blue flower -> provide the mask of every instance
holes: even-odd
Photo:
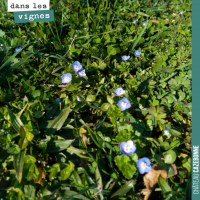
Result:
[[[136,164],[139,169],[140,174],[144,174],[146,171],[147,173],[151,171],[152,167],[151,166],[150,159],[146,157],[144,157],[140,159],[136,162]]]
[[[61,102],[62,101],[58,98],[56,98],[55,101],[57,103]]]
[[[121,111],[123,111],[131,107],[131,105],[127,98],[125,98],[121,99],[119,102],[118,100],[118,105],[121,109]]]
[[[77,73],[79,77],[81,77],[86,76],[85,69],[80,69]]]
[[[137,49],[134,53],[136,56],[140,56],[141,55],[141,51],[140,53]]]
[[[142,23],[143,26],[147,26],[148,23],[145,21]]]
[[[170,136],[170,134],[168,130],[164,130],[164,135],[169,136]]]
[[[125,92],[126,91],[121,88],[118,88],[112,92],[117,96],[120,96],[124,94]]]
[[[125,61],[130,59],[130,56],[123,55],[125,56],[122,57],[122,61]]]
[[[79,61],[75,61],[71,66],[74,71],[77,72],[81,69],[82,69],[82,66]]]
[[[70,73],[66,73],[68,74],[64,74],[60,77],[62,78],[62,83],[67,83],[71,82],[72,78],[72,74]]]
[[[21,52],[23,48],[21,45],[18,49],[17,47],[14,52],[16,53],[16,52],[20,51]]]
[[[134,144],[132,140],[130,140],[126,142],[121,142],[120,144],[120,148],[121,152],[125,155],[129,155],[133,154],[136,150],[136,146]]]
[[[134,23],[138,22],[138,19],[137,19],[132,22]]]
[[[181,15],[182,15],[184,11],[182,11],[178,13],[180,14]]]

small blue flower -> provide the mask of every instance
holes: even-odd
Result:
[[[164,130],[164,135],[169,136],[170,136],[170,134],[168,130]]]
[[[147,173],[151,171],[152,167],[151,166],[150,159],[146,157],[144,157],[140,159],[136,162],[136,164],[139,169],[140,174],[144,174],[146,171]]]
[[[127,98],[125,98],[121,99],[119,102],[118,100],[118,105],[121,109],[121,111],[123,111],[131,107],[131,105]]]
[[[180,14],[181,15],[182,15],[184,11],[182,11],[178,13]]]
[[[18,49],[17,47],[14,52],[16,53],[16,52],[20,51],[21,52],[23,48],[21,45]]]
[[[80,98],[77,96],[77,101],[81,102]]]
[[[137,19],[132,22],[134,23],[138,22],[138,19]]]
[[[145,21],[142,23],[143,26],[147,26],[148,23]]]
[[[137,49],[134,53],[136,56],[140,56],[141,55],[141,51],[140,53]]]
[[[57,103],[61,102],[62,101],[58,98],[56,98],[55,101]]]
[[[79,77],[81,77],[86,76],[85,69],[80,69],[77,73]]]
[[[77,72],[81,69],[82,69],[82,66],[79,61],[75,61],[71,66],[74,71]]]
[[[67,83],[71,82],[72,78],[72,74],[70,73],[66,73],[68,74],[64,74],[60,77],[62,78],[62,83]]]
[[[125,155],[129,155],[133,154],[136,150],[136,146],[134,144],[132,140],[130,140],[126,142],[121,142],[120,144],[120,148],[121,152]]]
[[[117,96],[120,96],[124,94],[125,92],[126,91],[121,88],[118,88],[112,92]]]
[[[130,56],[123,55],[125,56],[122,57],[122,61],[125,61],[130,59]]]

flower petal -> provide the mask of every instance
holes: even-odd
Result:
[[[153,168],[149,165],[147,165],[145,169],[145,170],[148,174],[151,170]]]
[[[147,164],[148,165],[152,164],[151,163],[149,158],[145,157],[144,156],[141,160]]]

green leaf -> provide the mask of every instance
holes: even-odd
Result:
[[[5,63],[4,61],[4,63],[0,68],[1,71],[5,66],[6,68],[7,63],[8,64],[13,60],[14,60],[15,57],[20,53],[22,52],[18,51],[15,53],[10,57],[9,58]],[[8,71],[18,66],[19,65],[20,65],[32,56],[35,54],[32,54],[30,55],[24,59],[22,59],[22,60],[11,67],[10,66],[9,70],[6,71]],[[28,46],[34,43],[35,42],[31,43],[30,43],[25,46],[24,46],[23,50],[24,49]],[[1,76],[6,72],[4,72],[0,74],[0,76]]]
[[[114,160],[119,169],[122,173],[127,179],[131,179],[132,178],[136,171],[137,170],[136,165],[133,159],[132,160],[129,156],[123,155],[119,156],[116,156]]]
[[[96,96],[94,95],[88,95],[86,99],[86,101],[92,102],[96,100]]]
[[[60,175],[62,179],[63,180],[64,180],[68,179],[71,173],[74,169],[75,165],[70,161],[69,160],[69,165],[63,169],[61,171]]]
[[[165,163],[167,164],[171,164],[175,161],[177,156],[175,151],[171,150],[169,151],[168,151],[165,157]]]
[[[97,185],[98,189],[101,191],[103,188],[103,184],[102,179],[98,166],[96,166],[95,171],[95,178]],[[102,195],[101,192],[100,195]]]
[[[107,95],[107,101],[112,105],[114,102],[113,98],[111,96]]]
[[[160,145],[161,148],[165,150],[167,150],[171,147],[170,146],[168,142],[162,142]]]
[[[53,134],[57,131],[61,129],[69,114],[72,110],[68,107],[68,108],[63,109],[61,112],[55,119],[47,121],[49,122],[47,128],[48,128],[45,134],[47,135],[51,135]]]
[[[110,45],[107,49],[108,56],[109,55],[116,55],[117,52],[115,48],[111,46]]]
[[[179,94],[178,92],[179,97],[178,101],[180,101],[184,100],[186,95],[185,94],[185,93],[180,91]]]
[[[159,186],[161,189],[164,195],[168,196],[170,199],[171,200],[176,200],[176,199],[172,191],[172,190],[168,184],[166,180],[159,176],[158,178],[158,182]]]
[[[183,159],[186,160],[184,159],[188,160],[186,162],[184,160],[183,166],[185,168],[188,170],[189,174],[191,173],[191,158],[187,158]]]
[[[37,161],[36,158],[30,155],[26,155],[26,157],[24,159],[24,163],[29,164],[31,163],[32,164],[36,162]]]
[[[192,196],[192,189],[191,176],[189,176],[186,188],[185,197],[185,199],[190,200]],[[194,179],[193,178],[193,180],[194,180]]]
[[[110,106],[110,104],[108,103],[103,103],[101,106],[101,110],[104,111],[108,111],[108,110]]]
[[[136,46],[140,40],[140,39],[144,33],[146,29],[147,26],[145,26],[141,32],[138,37],[133,44],[133,45],[129,53],[129,54],[134,51]]]
[[[35,114],[36,119],[37,118],[41,118],[44,112],[40,111],[36,111]]]
[[[131,180],[127,182],[119,189],[113,194],[112,194],[111,198],[116,197],[123,196],[132,189],[134,188],[136,181],[137,180],[132,180],[134,179]]]
[[[36,197],[35,196],[35,192],[36,190],[34,186],[32,185],[24,185],[24,193],[26,198]]]
[[[171,167],[167,165],[164,165],[160,168],[166,170],[167,172],[167,176],[169,177],[174,175],[174,169]]]
[[[27,163],[29,164],[25,164],[24,167],[23,174],[27,180],[28,181],[30,181],[37,178],[39,174],[39,171],[35,163]]]
[[[16,173],[16,176],[20,184],[22,179],[22,174],[24,162],[25,155],[26,153],[26,149],[22,150],[21,150],[19,154],[15,154],[14,157],[14,158],[13,162]]]
[[[61,140],[56,140],[52,141],[49,141],[47,144],[47,150],[45,151],[50,152],[58,152],[63,150],[69,147],[74,141],[75,140],[63,140],[65,141]]]
[[[181,134],[178,130],[172,129],[170,129],[170,132],[172,135],[177,137],[181,135]]]
[[[55,164],[47,171],[50,172],[49,176],[49,180],[52,181],[52,178],[59,176],[60,168],[60,164],[58,163]]]
[[[32,90],[32,95],[34,98],[40,96],[40,91],[38,90],[34,90],[33,92]]]
[[[69,199],[67,200],[74,199],[87,200],[91,200],[90,199],[86,197],[81,194],[80,194],[77,192],[70,190],[63,190],[65,191],[60,190],[59,193],[60,196],[64,199]]]
[[[158,163],[159,164],[162,166],[164,165],[164,163],[160,156],[161,155],[155,154],[154,157],[155,159]]]
[[[24,126],[24,125],[20,119],[20,118],[17,117],[11,110],[7,109],[8,111],[8,113],[10,117],[11,123],[14,129],[19,133],[20,127],[20,126]]]

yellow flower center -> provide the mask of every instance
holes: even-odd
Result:
[[[122,106],[126,106],[127,103],[124,102],[123,101]]]
[[[128,153],[130,152],[130,147],[128,146],[126,146],[124,150],[127,154]]]
[[[144,162],[141,164],[143,168],[146,167],[146,163]]]

